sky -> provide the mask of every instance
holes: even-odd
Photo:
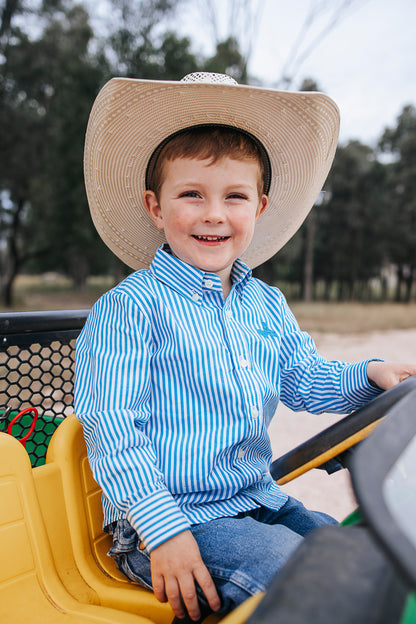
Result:
[[[337,23],[300,65],[291,89],[297,89],[305,77],[312,77],[318,84],[320,89],[332,97],[339,106],[341,114],[340,142],[344,143],[355,139],[374,146],[386,127],[394,127],[404,105],[411,104],[416,105],[416,0],[350,0],[350,6]],[[242,50],[251,40],[252,49],[248,71],[266,87],[275,87],[288,57],[312,8],[325,7],[308,30],[300,39],[300,51],[305,51],[311,41],[316,38],[334,14],[334,10],[346,0],[240,0],[240,6],[247,5],[247,9],[234,17],[232,29],[239,35]],[[188,0],[178,22],[180,32],[191,36],[195,52],[213,54],[213,36],[212,23],[204,7],[204,0]],[[232,0],[212,0],[216,7],[215,17],[219,36],[226,36],[230,33],[229,12]]]

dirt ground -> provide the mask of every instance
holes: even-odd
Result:
[[[353,362],[372,357],[395,361],[416,362],[416,329],[410,330],[394,330],[346,335],[312,333],[320,353],[329,359],[338,359]],[[350,485],[348,471],[344,470],[330,475],[320,470],[313,470],[282,487],[285,491],[301,500],[309,508],[327,512],[340,521],[357,507]],[[280,404],[270,428],[270,432],[274,456],[278,457],[335,422],[340,417],[332,415],[324,415],[316,416],[305,413],[294,413]]]

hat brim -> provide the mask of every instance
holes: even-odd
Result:
[[[93,222],[104,242],[124,262],[133,269],[148,268],[156,250],[165,240],[163,233],[156,228],[143,203],[146,169],[153,151],[166,137],[182,129],[197,125],[214,123],[237,127],[255,136],[265,148],[271,162],[271,180],[268,208],[257,222],[252,242],[241,258],[253,269],[274,255],[297,231],[312,207],[326,179],[336,150],[339,130],[339,111],[332,99],[321,93],[279,91],[250,86],[113,78],[103,87],[94,103],[87,128],[84,157],[85,184]]]

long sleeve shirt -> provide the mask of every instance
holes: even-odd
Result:
[[[311,336],[301,331],[281,292],[254,278],[246,265],[238,259],[232,269],[232,289],[224,301],[220,279],[216,274],[206,273],[182,262],[162,247],[157,252],[150,268],[134,273],[96,302],[77,342],[76,359],[75,411],[83,426],[92,472],[103,490],[104,526],[120,518],[127,518],[149,551],[191,525],[224,516],[232,516],[261,505],[278,511],[288,498],[268,473],[273,453],[267,429],[279,400],[294,410],[347,413],[361,406],[379,393],[369,384],[366,373],[367,361],[353,364],[327,360],[318,355]]]

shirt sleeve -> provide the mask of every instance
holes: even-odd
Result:
[[[77,416],[82,423],[91,467],[96,480],[111,503],[124,514],[145,545],[150,550],[189,527],[189,522],[166,487],[162,473],[157,467],[157,459],[152,443],[143,431],[151,416],[150,404],[151,390],[150,361],[153,349],[150,324],[143,313],[127,294],[110,291],[96,303],[77,342],[75,386],[75,408]]]
[[[296,320],[285,301],[283,299],[283,328],[280,357],[281,377],[281,399],[284,404],[296,412],[304,410],[316,414],[324,412],[348,413],[359,408],[380,394],[380,389],[374,388],[370,383],[367,376],[367,360],[352,364],[339,361],[329,361],[318,354],[313,339],[306,333],[301,331]]]

